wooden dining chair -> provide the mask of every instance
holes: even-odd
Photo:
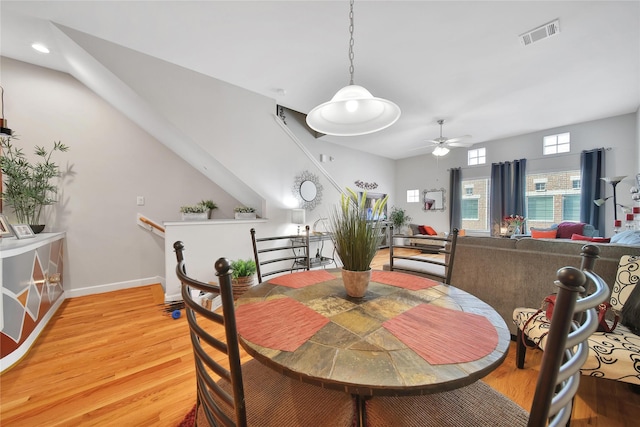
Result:
[[[481,381],[455,390],[419,396],[387,397],[375,397],[367,402],[368,426],[385,426],[396,425],[405,427],[488,426],[503,426],[507,427],[524,426],[533,427],[566,425],[570,418],[573,398],[578,388],[580,377],[580,367],[584,364],[589,352],[587,340],[597,327],[598,321],[595,308],[609,297],[609,288],[603,280],[590,270],[582,270],[572,267],[564,267],[558,271],[556,284],[558,288],[556,303],[538,377],[532,407],[528,413],[514,402]],[[583,256],[597,255],[599,251],[596,246],[589,245],[583,249]],[[578,297],[584,292],[587,279],[595,286],[595,291],[588,296]]]
[[[265,277],[282,273],[287,273],[298,270],[310,270],[309,237],[310,227],[307,225],[303,234],[295,235],[286,235],[263,237],[258,238],[255,229],[251,228],[250,232],[251,236],[257,273],[258,283],[262,283]]]
[[[429,242],[432,254],[443,255],[440,257],[427,257],[402,255],[394,250],[401,248],[415,249],[415,246],[401,245],[394,244],[394,238],[402,238],[406,236],[393,233],[393,225],[389,225],[389,254],[390,258],[389,267],[390,271],[404,272],[423,276],[449,284],[451,279],[454,264],[457,241],[459,231],[455,227],[446,237],[436,236],[412,236],[412,239],[418,239]]]
[[[354,403],[350,394],[300,382],[277,372],[252,359],[242,364],[236,327],[230,268],[230,262],[224,258],[218,259],[215,264],[219,285],[204,283],[187,276],[183,253],[184,245],[180,240],[174,243],[177,261],[176,274],[182,285],[181,289],[195,359],[197,394],[196,426],[257,426],[261,427],[308,426],[352,426],[355,415]],[[222,302],[222,312],[208,310],[199,304],[193,295],[202,292],[220,295]],[[224,327],[224,334],[219,331]]]

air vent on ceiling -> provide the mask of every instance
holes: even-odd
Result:
[[[521,43],[526,46],[541,40],[555,35],[560,32],[559,23],[557,19],[549,23],[543,25],[537,28],[520,35],[519,38]]]

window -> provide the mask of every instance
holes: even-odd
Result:
[[[487,232],[489,228],[488,213],[488,199],[489,179],[474,179],[472,180],[463,180],[462,185],[463,190],[461,204],[461,212],[462,220],[461,227],[466,230],[483,231]]]
[[[535,196],[527,198],[527,216],[528,220],[533,221],[553,221],[554,216],[553,213],[553,196]]]
[[[462,216],[462,220],[470,220],[477,221],[479,218],[479,199],[463,199],[461,204]]]
[[[414,189],[416,190],[407,190],[407,203],[416,203],[420,201],[420,193],[418,189]]]
[[[549,155],[554,154],[565,153],[570,152],[570,132],[560,134],[545,136],[543,139],[543,155]]]
[[[563,213],[562,218],[563,220],[580,222],[580,195],[567,194],[569,195],[564,195],[562,200],[563,204]]]
[[[476,149],[468,150],[468,165],[474,165],[485,164],[486,162],[486,148],[480,148]]]
[[[531,174],[527,175],[526,193],[527,213],[527,227],[545,227],[565,221],[580,221],[580,201],[581,197],[580,182],[580,171],[574,170],[572,171],[565,171]]]
[[[572,189],[576,190],[580,190],[581,188],[581,183],[580,176],[572,176],[570,177],[571,181]]]

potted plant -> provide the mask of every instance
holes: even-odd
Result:
[[[194,205],[189,205],[181,206],[180,209],[182,220],[204,220],[208,219],[209,215],[209,210],[206,206],[201,203]]]
[[[53,148],[49,150],[41,146],[36,146],[34,152],[38,159],[32,162],[25,156],[23,149],[15,146],[11,140],[18,139],[14,136],[0,138],[0,168],[5,179],[3,188],[2,197],[5,203],[13,208],[18,223],[31,225],[35,234],[41,232],[44,228],[40,221],[40,217],[44,207],[56,203],[55,195],[57,191],[57,186],[53,184],[52,180],[60,176],[59,166],[51,160],[54,152],[67,152],[70,148],[59,141],[54,143]]]
[[[219,207],[211,200],[203,200],[199,203],[204,206],[208,209],[208,218],[211,219],[213,215],[213,210],[217,209]]]
[[[256,264],[254,260],[250,259],[244,260],[240,259],[231,261],[232,277],[232,282],[234,299],[237,298],[254,284],[254,276],[256,272]]]
[[[234,208],[235,219],[256,219],[256,212],[255,208],[251,207],[243,206],[238,206]]]
[[[341,202],[339,206],[335,206],[329,217],[329,228],[332,234],[336,252],[343,263],[342,273],[343,281],[348,295],[354,297],[361,297],[365,295],[371,274],[370,265],[379,247],[384,236],[384,226],[383,213],[388,197],[376,200],[369,214],[366,204],[366,192],[358,194],[346,187],[346,193],[341,194]]]
[[[394,228],[394,232],[398,234],[404,234],[403,231],[404,227],[409,224],[412,218],[408,215],[405,209],[393,206],[391,212],[388,219],[392,222]],[[404,238],[398,238],[401,242],[397,244],[404,244]]]

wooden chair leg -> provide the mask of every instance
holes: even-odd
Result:
[[[517,331],[516,338],[516,366],[519,370],[524,368],[524,364],[526,353],[526,346],[524,342],[523,334],[521,331]]]

